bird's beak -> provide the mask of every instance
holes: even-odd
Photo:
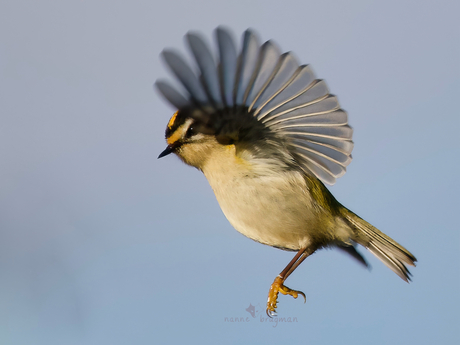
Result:
[[[160,153],[161,154],[157,157],[160,158],[161,158],[172,153],[173,153],[174,150],[172,146],[170,145],[168,145],[164,151]]]

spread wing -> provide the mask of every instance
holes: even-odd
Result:
[[[175,107],[179,109],[199,107],[217,115],[223,111],[228,114],[233,109],[247,109],[248,116],[253,116],[267,128],[283,138],[303,169],[329,184],[334,184],[336,179],[346,173],[346,166],[350,163],[353,146],[352,137],[352,129],[348,124],[347,113],[341,109],[336,96],[330,94],[326,84],[323,80],[316,79],[309,65],[299,65],[291,52],[282,54],[277,46],[270,40],[261,45],[256,35],[249,29],[244,32],[241,51],[238,53],[230,32],[219,26],[215,31],[218,50],[218,60],[204,41],[197,33],[187,33],[186,40],[197,65],[196,73],[179,54],[171,50],[164,50],[161,56],[184,88],[183,93],[166,81],[158,80],[156,85],[161,94]]]

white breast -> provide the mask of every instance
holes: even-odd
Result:
[[[232,225],[242,234],[256,241],[273,246],[295,250],[306,247],[311,241],[308,230],[317,227],[318,217],[315,215],[311,197],[307,190],[305,182],[300,172],[288,172],[281,174],[275,174],[256,176],[249,174],[245,167],[237,167],[233,166],[216,173],[216,169],[211,172],[205,170],[204,172],[214,192],[223,212]]]

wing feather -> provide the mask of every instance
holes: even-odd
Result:
[[[352,151],[353,147],[353,142],[349,140],[342,140],[335,138],[322,137],[309,135],[308,133],[304,133],[286,132],[286,135],[289,135],[291,138],[305,141],[331,148],[342,153],[347,154]]]
[[[280,66],[279,64],[280,52],[279,48],[271,41],[267,41],[261,46],[259,54],[259,59],[256,70],[254,72],[254,82],[250,90],[249,89],[245,92],[249,91],[247,100],[246,101],[246,105],[249,106],[249,112],[253,108],[255,103],[260,96],[273,79]]]
[[[294,127],[303,127],[328,126],[347,125],[347,113],[341,109],[330,112],[316,113],[305,113],[295,116],[292,118],[285,118],[270,126],[277,129],[282,129]]]
[[[311,86],[313,81],[314,81],[315,77],[311,69],[308,65],[304,65],[299,67],[293,78],[285,88],[262,108],[260,113],[257,118],[260,120],[277,109],[290,101],[306,90],[307,88]]]
[[[255,71],[258,58],[259,48],[259,42],[257,36],[249,29],[245,31],[243,38],[242,50],[238,60],[237,72],[234,90],[234,103],[237,105],[242,105],[246,103],[247,94],[246,90],[251,88],[254,80],[253,76]]]
[[[305,89],[305,90],[295,97],[288,102],[277,108],[275,111],[271,112],[271,116],[270,118],[284,113],[290,111],[303,107],[311,103],[323,98],[329,94],[329,91],[326,84],[323,80],[315,80],[309,85]]]
[[[228,31],[221,27],[216,28],[216,35],[219,51],[220,62],[219,69],[220,84],[222,97],[225,105],[229,107],[234,107],[233,91],[235,82],[237,61],[237,51],[233,40]]]
[[[206,94],[199,81],[197,77],[192,70],[182,58],[176,53],[170,50],[165,50],[162,52],[162,56],[166,63],[178,79],[184,86],[191,96],[195,101],[201,104],[206,104],[209,102]]]
[[[293,54],[289,53],[285,53],[280,56],[279,61],[279,67],[275,69],[276,72],[269,86],[263,91],[261,95],[254,104],[254,108],[257,109],[254,114],[256,117],[260,111],[264,108],[264,106],[272,100],[288,86],[292,80],[298,73],[298,64]]]
[[[321,98],[320,98],[313,102],[311,102],[300,108],[295,108],[291,111],[279,113],[274,115],[269,118],[263,119],[262,122],[270,126],[278,125],[278,123],[310,116],[314,116],[320,114],[331,112],[335,110],[338,110],[340,106],[336,97],[331,95]]]
[[[222,102],[216,64],[211,52],[202,38],[194,33],[190,32],[186,35],[187,41],[201,72],[201,78],[203,86],[209,98],[217,108],[222,108]]]
[[[178,91],[171,85],[166,81],[162,80],[158,80],[154,83],[157,88],[168,101],[174,106],[179,109],[188,107],[192,105],[189,100],[188,100]]]

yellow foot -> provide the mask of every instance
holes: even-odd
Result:
[[[300,291],[293,290],[283,285],[284,279],[278,276],[277,276],[271,286],[269,291],[267,305],[266,314],[270,317],[276,316],[277,299],[279,292],[285,295],[290,295],[296,298],[301,294],[304,298],[304,304],[306,301],[306,297],[304,293]]]

